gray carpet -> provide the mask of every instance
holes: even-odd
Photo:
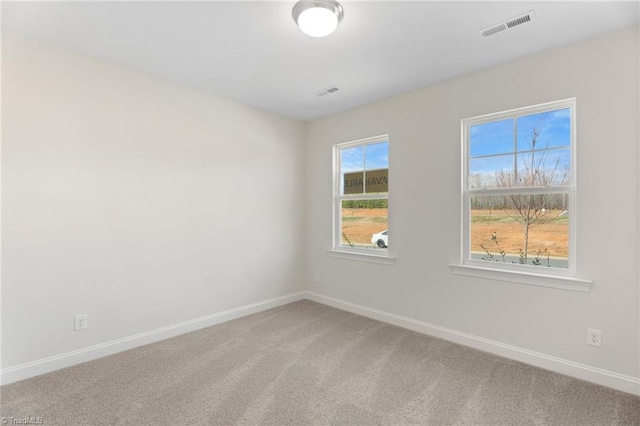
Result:
[[[45,425],[187,425],[241,424],[288,425],[329,424],[353,425],[395,424],[444,425],[640,425],[640,398],[416,333],[308,301],[301,301],[195,332],[6,386],[0,388],[2,416],[20,418],[27,416],[42,417]]]

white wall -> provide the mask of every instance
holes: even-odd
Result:
[[[637,27],[582,42],[309,123],[305,132],[304,124],[40,43],[4,36],[2,54],[2,370],[301,290],[300,282],[316,293],[629,376],[640,377],[638,259],[640,192],[638,186],[639,43]],[[580,276],[595,280],[590,294],[453,276],[448,265],[458,260],[460,237],[460,122],[461,118],[575,96],[578,103],[578,264]],[[391,140],[391,229],[397,260],[393,267],[326,257],[331,243],[331,148],[333,144],[389,132]],[[585,345],[587,326],[604,330],[602,349]],[[72,332],[73,314],[88,313],[89,330]],[[312,283],[315,272],[321,273],[321,284]]]
[[[305,124],[60,49],[4,34],[2,48],[2,231],[2,365],[3,369],[295,292],[301,290],[304,256],[303,169]],[[73,332],[73,315],[88,313],[89,329]]]
[[[639,100],[638,31],[636,27],[549,51],[310,123],[308,128],[307,171],[308,214],[308,267],[306,280],[309,289],[319,294],[577,363],[636,378],[639,374],[638,240],[638,132]],[[589,293],[583,293],[452,275],[449,265],[459,261],[460,251],[461,119],[571,97],[577,97],[578,246],[577,263],[580,276],[595,281]],[[394,267],[327,257],[325,250],[331,248],[331,145],[385,133],[390,134],[390,233],[397,259]],[[586,346],[587,327],[603,330],[602,348]],[[313,275],[320,272],[321,283],[313,283]]]

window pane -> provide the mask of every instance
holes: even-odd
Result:
[[[552,150],[534,151],[518,154],[518,167],[517,186],[536,186],[567,185],[571,183],[570,167],[571,155],[570,149],[561,149],[559,150]],[[498,175],[499,179],[507,174],[502,173]],[[508,178],[513,180],[513,175]]]
[[[569,234],[568,193],[563,193],[546,194],[483,196],[472,196],[470,200],[470,257],[474,259],[497,262],[533,265],[541,267],[568,268]]]
[[[484,157],[469,160],[469,172],[468,183],[470,189],[481,189],[502,187],[497,177],[501,173],[506,173],[513,172],[514,168],[514,154],[508,154],[491,157]],[[512,185],[505,185],[506,186],[514,186]]]
[[[341,194],[360,194],[364,193],[364,189],[365,179],[363,171],[359,171],[355,172],[346,173],[342,174],[341,187]]]
[[[517,118],[517,127],[518,151],[525,151],[533,149],[539,149],[561,147],[570,147],[571,139],[570,133],[571,129],[570,120],[570,108],[558,110],[524,116]]]
[[[380,142],[341,150],[341,194],[388,193],[388,142]]]
[[[509,153],[514,151],[514,132],[513,119],[507,119],[471,126],[469,135],[470,141],[470,156],[473,157],[488,155]]]
[[[388,169],[388,142],[383,142],[381,143],[369,144],[365,146],[365,168],[367,171],[371,170],[384,169]]]
[[[388,226],[388,201],[385,199],[377,199],[373,200],[342,200],[342,213],[341,245],[360,248],[383,249],[388,246],[388,236],[387,232]]]
[[[365,192],[369,194],[376,193],[388,193],[388,169],[378,169],[380,170],[366,171],[365,174]]]
[[[343,149],[340,151],[341,155],[341,174],[347,172],[356,171],[360,171],[364,170],[364,146],[359,146],[357,147]]]

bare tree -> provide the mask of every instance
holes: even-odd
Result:
[[[535,151],[540,142],[541,131],[544,127],[540,121],[532,130],[528,140],[529,151],[517,154],[521,161],[515,161],[514,170],[502,170],[496,172],[496,185],[501,188],[524,187],[546,187],[552,185],[562,185],[568,182],[569,177],[566,171],[559,170],[560,162],[559,157],[553,164],[547,164],[547,150]],[[549,213],[548,207],[550,202],[558,194],[513,194],[506,197],[513,213],[509,215],[524,226],[524,249],[520,257],[520,263],[526,264],[527,260],[530,228]]]

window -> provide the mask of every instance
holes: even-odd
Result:
[[[575,168],[575,100],[571,99],[463,120],[463,177],[462,200],[463,209],[462,264],[505,271],[561,276],[575,276],[575,193],[576,189]]]
[[[334,146],[334,249],[357,253],[387,256],[389,244],[388,233],[388,178],[389,162],[388,158],[389,148],[388,135],[376,137],[337,145]]]

